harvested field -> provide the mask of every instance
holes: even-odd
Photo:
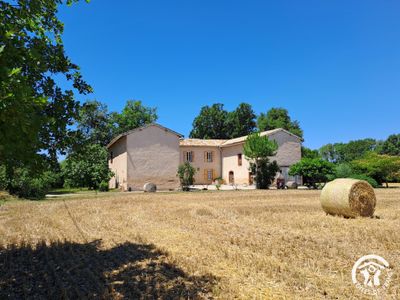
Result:
[[[55,200],[40,202],[10,202],[0,207],[0,298],[80,298],[158,298],[283,299],[371,299],[359,292],[352,283],[351,270],[357,259],[364,255],[375,254],[382,256],[390,263],[394,274],[386,299],[400,299],[400,189],[376,189],[377,199],[376,218],[347,219],[325,215],[320,206],[318,191],[247,191],[102,195],[97,198]]]

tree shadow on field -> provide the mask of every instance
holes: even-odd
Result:
[[[99,248],[99,240],[91,243],[81,244],[66,242],[56,242],[49,245],[42,243],[35,246],[23,245],[18,247],[12,246],[5,248],[0,248],[0,299],[205,299],[212,299],[211,290],[216,280],[213,276],[189,276],[176,266],[168,262],[166,254],[149,245],[126,243],[111,249],[103,250]]]

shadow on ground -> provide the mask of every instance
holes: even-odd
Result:
[[[105,251],[99,248],[99,241],[86,244],[79,244],[67,242],[59,242],[48,245],[43,243],[35,246],[23,245],[18,247],[12,246],[5,248],[0,248],[0,299],[93,299],[211,299],[211,289],[216,279],[211,276],[189,276],[176,266],[168,262],[167,256],[152,245],[126,243]]]

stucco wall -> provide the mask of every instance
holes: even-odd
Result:
[[[269,157],[271,161],[276,160],[278,164],[282,169],[286,180],[295,180],[301,183],[301,178],[288,177],[287,173],[289,167],[301,159],[301,142],[295,137],[283,131],[279,131],[268,138],[277,142],[278,146],[277,154],[273,157]],[[243,147],[244,143],[234,145],[222,148],[222,168],[223,178],[228,184],[229,180],[229,172],[234,171],[234,180],[236,184],[249,184],[249,168],[250,164],[243,154]],[[242,153],[242,166],[238,166],[238,159],[237,154]]]
[[[270,140],[275,140],[279,147],[277,153],[274,157],[271,157],[271,160],[276,160],[279,166],[284,167],[288,167],[296,163],[301,160],[301,142],[295,137],[283,131],[274,134],[270,136]]]
[[[114,176],[110,179],[109,184],[109,188],[120,188],[126,191],[127,183],[127,164],[126,141],[126,137],[122,137],[108,149],[109,154],[109,158],[108,162],[109,164],[109,168],[114,172]],[[110,156],[112,151],[113,158],[111,161]]]
[[[239,145],[234,145],[227,147],[222,148],[222,160],[223,178],[226,183],[229,184],[229,172],[232,171],[234,172],[234,180],[235,184],[249,184],[249,168],[250,164],[246,159],[243,153],[243,144],[237,144]],[[238,154],[242,154],[242,166],[238,166]]]
[[[221,177],[221,153],[219,147],[199,146],[180,146],[180,163],[185,162],[184,153],[185,152],[193,151],[194,155],[194,159],[191,163],[194,168],[196,168],[195,180],[195,184],[210,184],[213,182],[205,180],[204,175],[204,170],[213,170],[213,179]],[[209,162],[205,161],[204,156],[207,151],[213,151],[213,161]]]
[[[156,184],[159,190],[166,189],[173,189],[179,186],[179,181],[176,175],[179,162],[179,137],[167,130],[156,126],[149,126],[137,131],[133,132],[127,136],[127,147],[128,151],[127,160],[128,169],[127,184],[127,188],[132,188],[132,190],[143,190],[143,185],[147,182],[151,182]]]

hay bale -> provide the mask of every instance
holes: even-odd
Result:
[[[144,192],[156,192],[157,188],[155,184],[153,183],[146,183],[143,188],[144,190]]]
[[[286,185],[288,189],[297,189],[298,187],[298,186],[297,182],[293,181],[288,181],[286,184]]]
[[[333,215],[339,215],[347,217],[355,217],[359,216],[366,217],[371,217],[373,216],[376,204],[376,199],[374,191],[370,184],[365,181],[345,178],[347,179],[337,179],[326,184],[321,193],[320,199],[323,210],[327,213]]]

